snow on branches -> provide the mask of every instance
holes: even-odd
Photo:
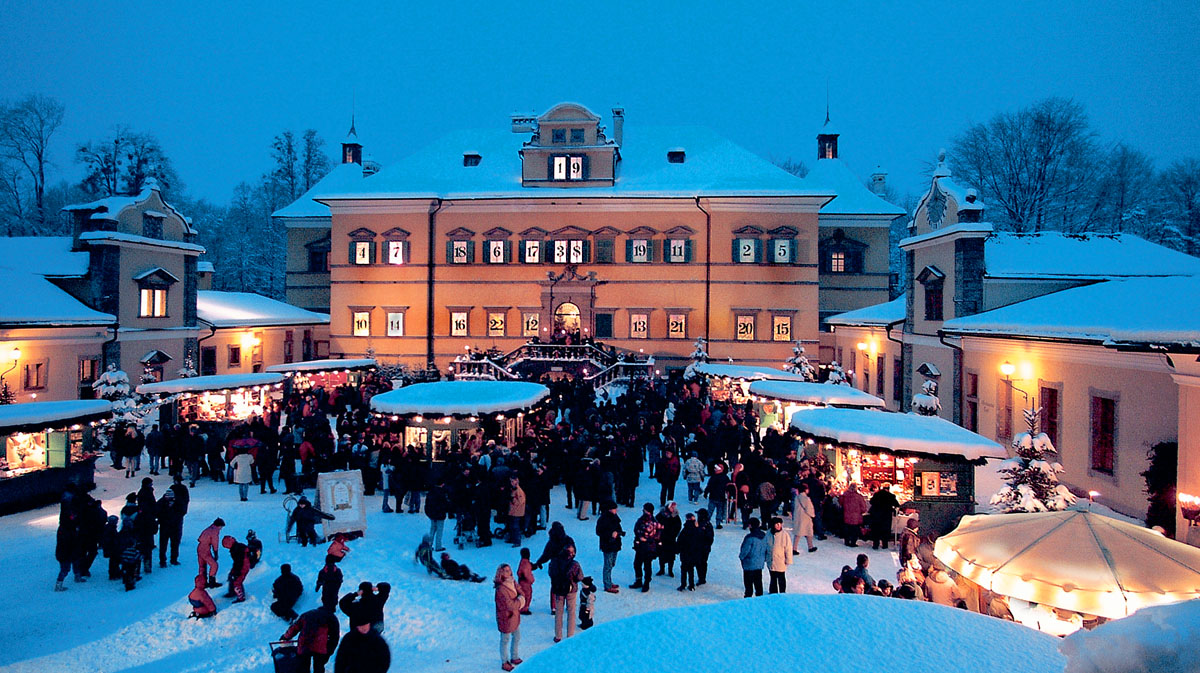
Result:
[[[828,374],[826,382],[830,384],[850,386],[851,384],[845,371],[835,359],[830,364],[828,368]]]
[[[805,355],[805,350],[800,341],[796,341],[792,352],[792,356],[786,360],[784,370],[790,373],[797,374],[803,376],[805,381],[816,382],[816,369],[811,364]]]
[[[113,415],[110,422],[141,425],[145,423],[145,417],[157,408],[160,404],[141,400],[130,385],[128,374],[116,368],[115,364],[110,363],[105,370],[92,385],[96,395],[113,403]]]
[[[1059,483],[1059,474],[1063,472],[1062,466],[1054,460],[1056,450],[1048,436],[1037,429],[1041,408],[1022,411],[1029,431],[1018,434],[1012,441],[1014,456],[1002,462],[1000,471],[1006,483],[989,501],[996,511],[1008,513],[1064,510],[1077,500],[1067,488]]]
[[[693,363],[700,363],[707,362],[709,358],[707,352],[707,342],[705,338],[701,337],[696,340],[694,345],[694,349],[690,356]]]
[[[922,392],[913,395],[911,402],[911,408],[912,412],[918,415],[929,416],[937,416],[941,409],[940,400],[938,396],[938,387],[935,381],[927,379],[922,386]]]

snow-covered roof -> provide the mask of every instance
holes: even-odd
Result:
[[[849,386],[799,381],[762,380],[751,383],[748,390],[749,394],[779,400],[807,404],[858,407],[886,407],[884,400],[865,392]]]
[[[281,384],[284,376],[276,373],[249,373],[247,374],[231,374],[191,377],[137,385],[136,393],[148,395],[167,395],[236,389]]]
[[[806,381],[802,375],[768,367],[724,364],[706,362],[690,365],[688,369],[698,374],[711,377],[721,377],[749,381],[766,380],[797,381],[801,382]]]
[[[200,320],[219,328],[317,324],[328,324],[330,315],[306,310],[284,302],[253,293],[202,290],[197,292],[197,315]]]
[[[982,313],[946,321],[942,327],[948,334],[1007,335],[1074,340],[1114,344],[1153,344],[1165,346],[1200,346],[1200,276],[1176,276],[1161,278],[1135,278],[1102,282],[1044,295]]]
[[[273,365],[266,367],[264,371],[279,373],[326,371],[339,371],[365,369],[374,367],[378,364],[375,359],[365,358],[361,359],[326,359]]]
[[[872,410],[825,407],[799,410],[792,416],[791,425],[802,433],[825,441],[862,446],[868,450],[884,450],[894,452],[933,455],[955,455],[974,461],[992,457],[1006,457],[1006,451],[1001,445],[940,417]]]
[[[1200,259],[1150,242],[1132,234],[1064,234],[1057,231],[1033,234],[993,233],[985,241],[985,263],[987,276],[991,278],[1102,279],[1137,276],[1200,275]]]
[[[197,271],[201,273],[215,273],[215,268],[213,263],[208,261],[199,261],[197,264]]]
[[[468,381],[445,381],[415,384],[377,395],[371,398],[370,405],[372,410],[379,413],[401,415],[418,414],[432,416],[472,415],[517,412],[533,407],[549,395],[549,389],[541,384],[509,381]]]
[[[356,183],[364,179],[363,166],[355,163],[343,163],[336,166],[326,175],[292,203],[272,213],[272,217],[298,218],[307,217],[331,217],[329,207],[313,200],[314,196],[321,194],[347,191],[356,188]]]
[[[793,593],[769,595],[749,600],[727,600],[652,611],[620,619],[599,620],[594,627],[534,654],[521,665],[521,673],[560,673],[571,670],[592,673],[639,673],[736,671],[744,673],[799,671],[806,673],[844,673],[854,671],[886,671],[890,673],[1063,673],[1064,657],[1057,651],[1058,639],[1022,625],[928,602],[866,595]],[[752,646],[742,625],[770,625],[754,633]]]
[[[115,316],[93,310],[43,276],[22,271],[0,268],[0,287],[4,288],[0,296],[0,324],[7,325],[39,326],[108,325],[116,322]]]
[[[884,326],[903,321],[906,316],[906,295],[902,294],[895,299],[890,301],[834,315],[827,318],[825,322],[832,325],[857,326]]]
[[[157,180],[148,177],[141,192],[136,195],[117,195],[96,200],[92,202],[68,205],[62,208],[63,211],[97,211],[90,215],[88,219],[116,221],[122,209],[147,201],[154,192],[159,192]],[[185,216],[168,203],[162,200],[160,192],[159,198],[167,208],[184,222],[184,229],[189,233],[196,233],[193,227],[191,218]],[[157,210],[146,210],[145,214],[155,217],[167,218],[166,214]]]
[[[0,268],[16,269],[28,273],[54,277],[82,277],[88,273],[90,256],[87,251],[77,252],[72,251],[73,241],[71,237],[8,237],[0,238]]]
[[[812,188],[832,191],[838,196],[821,208],[820,212],[824,214],[887,215],[895,217],[906,215],[906,210],[886,201],[868,189],[841,159],[819,159],[812,167],[803,182]]]
[[[156,266],[145,270],[133,276],[132,279],[136,281],[145,279],[156,274],[165,275],[175,282],[179,282],[180,279],[161,267]]]
[[[34,432],[105,419],[112,413],[112,403],[105,400],[67,400],[62,401],[36,402],[0,405],[0,436],[21,432]]]
[[[708,129],[696,127],[654,127],[625,124],[615,185],[607,186],[559,188],[522,186],[521,150],[529,135],[512,133],[506,127],[489,130],[465,130],[452,133],[364,181],[323,191],[318,197],[324,200],[367,198],[439,198],[456,199],[515,198],[561,199],[566,198],[736,196],[831,196],[829,190],[812,189],[802,180]],[[688,147],[685,163],[669,163],[667,157],[668,148]],[[464,166],[463,152],[467,150],[478,152],[482,159],[477,166]]]
[[[170,248],[199,253],[205,253],[205,248],[199,245],[183,242],[158,239],[120,232],[108,231],[83,232],[79,237],[80,241],[103,242],[123,242]]]

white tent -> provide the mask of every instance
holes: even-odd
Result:
[[[413,384],[371,397],[370,406],[375,413],[399,415],[419,414],[429,416],[461,416],[516,412],[527,410],[535,406],[549,395],[549,388],[540,384],[526,382],[461,380]]]
[[[853,407],[885,407],[886,403],[878,397],[849,386],[799,381],[771,380],[756,380],[750,384],[748,391],[751,395],[787,402],[802,404]]]

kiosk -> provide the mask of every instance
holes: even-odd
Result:
[[[94,462],[100,454],[94,428],[112,416],[112,404],[104,400],[73,400],[0,405],[0,438],[4,443],[4,452],[0,460],[0,514],[30,509],[60,500],[68,484],[78,484],[89,491],[94,485]]]

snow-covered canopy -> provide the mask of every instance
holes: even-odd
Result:
[[[826,319],[826,323],[831,325],[854,326],[885,326],[903,321],[906,316],[906,295],[902,294],[895,299],[890,301],[834,315]]]
[[[865,392],[849,386],[797,381],[762,380],[752,382],[748,390],[749,394],[784,401],[806,404],[857,407],[886,407],[884,400]]]
[[[302,372],[339,371],[366,369],[374,367],[378,364],[375,359],[366,358],[362,359],[327,359],[272,365],[265,368],[267,372],[283,373]]]
[[[136,393],[147,395],[167,395],[229,390],[279,384],[283,382],[283,375],[276,373],[247,373],[204,376],[177,379],[166,381],[142,384],[136,387]]]
[[[975,315],[948,320],[944,325],[946,333],[1002,336],[1007,335],[1077,340],[1111,344],[1144,344],[1194,346],[1200,345],[1200,277],[1179,276],[1162,278],[1143,278],[1103,282],[1048,294]]]
[[[823,441],[860,446],[867,450],[883,450],[891,453],[959,456],[971,461],[1007,456],[1005,449],[999,444],[937,416],[925,416],[864,409],[826,408],[801,409],[792,416],[791,425],[807,436]]]
[[[202,290],[197,292],[197,315],[200,320],[219,328],[328,324],[330,315],[306,310],[281,301],[253,293]]]
[[[802,375],[768,367],[722,364],[706,362],[699,362],[689,366],[691,370],[698,374],[709,377],[723,377],[747,381],[771,380],[804,382],[805,378]]]
[[[35,432],[51,429],[56,429],[78,424],[107,419],[112,413],[112,403],[105,400],[67,400],[62,401],[36,402],[0,405],[0,436],[22,432]]]
[[[1145,240],[1132,234],[1067,234],[1059,232],[1044,232],[1036,234],[1004,233],[992,233],[985,241],[986,274],[990,278],[1094,279],[1146,276],[1200,275],[1200,259]]]
[[[370,405],[372,410],[379,413],[401,415],[418,414],[428,416],[460,416],[523,411],[536,405],[549,395],[549,389],[541,384],[509,381],[445,381],[415,384],[371,397]]]
[[[890,673],[961,673],[972,670],[993,673],[1062,673],[1064,660],[1053,637],[1014,623],[926,602],[861,595],[778,594],[747,600],[728,600],[717,603],[656,611],[600,624],[535,655],[522,664],[522,673],[561,673],[568,670],[595,673],[662,673],[666,671],[735,671],[739,673],[886,671]],[[767,625],[754,630],[754,647],[748,647],[746,625]]]
[[[1200,598],[1200,549],[1168,538],[1152,530],[1085,510],[1031,513],[965,516],[956,529],[936,540],[934,555],[949,567],[987,589],[1027,601],[1110,618],[1121,618],[1143,607]]]
[[[893,218],[907,214],[905,210],[884,200],[868,189],[841,159],[818,159],[803,180],[811,188],[832,191],[838,196],[821,208],[821,214],[873,215],[881,215]]]
[[[3,288],[0,298],[0,324],[30,326],[83,326],[110,325],[116,322],[115,316],[97,311],[87,306],[43,276],[16,270],[0,268],[0,284]]]
[[[1128,617],[1108,622],[1091,631],[1081,629],[1063,639],[1058,648],[1069,659],[1064,673],[1146,673],[1162,671],[1200,671],[1200,648],[1194,646],[1200,637],[1200,601],[1193,600],[1168,605],[1147,607]]]

